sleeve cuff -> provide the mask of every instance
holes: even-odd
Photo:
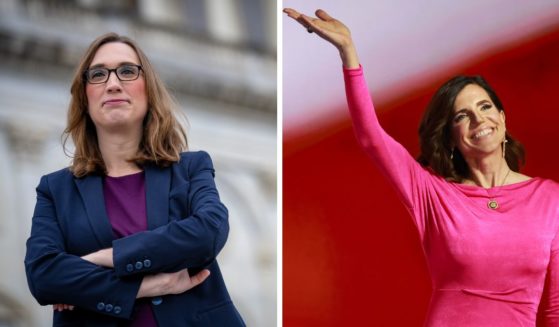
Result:
[[[343,71],[345,76],[358,76],[363,75],[363,68],[361,64],[356,68],[347,68],[343,66],[342,65]]]

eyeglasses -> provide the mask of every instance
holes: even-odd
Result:
[[[107,82],[110,76],[110,72],[115,72],[117,78],[121,81],[132,81],[138,79],[140,72],[143,68],[139,65],[134,65],[127,64],[118,67],[114,69],[110,69],[102,67],[94,68],[84,71],[84,77],[87,82],[91,84],[101,84]]]

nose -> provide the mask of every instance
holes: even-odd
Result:
[[[120,92],[121,90],[121,84],[116,74],[116,72],[112,71],[109,73],[109,77],[106,83],[106,91],[110,93],[116,92]]]
[[[472,116],[472,121],[475,122],[476,125],[478,125],[484,122],[485,121],[485,117],[484,116],[481,112],[475,111]]]

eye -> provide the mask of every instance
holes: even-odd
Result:
[[[134,66],[122,66],[118,68],[118,74],[124,77],[129,77],[134,76],[137,74],[138,68]]]
[[[467,115],[463,113],[456,115],[453,120],[456,124],[457,123],[461,121],[467,117]]]
[[[103,79],[105,78],[107,74],[107,70],[106,69],[98,68],[97,69],[93,69],[89,70],[88,75],[90,80],[94,80]]]
[[[486,104],[482,106],[481,110],[485,111],[491,109],[492,107],[492,105],[490,104]]]

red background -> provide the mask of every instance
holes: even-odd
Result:
[[[395,193],[358,146],[348,116],[346,120],[338,122],[307,135],[294,138],[284,134],[283,181],[283,321],[285,326],[421,326],[427,309],[431,288],[429,277],[416,231],[404,208],[396,198]],[[522,173],[559,180],[559,128],[559,27],[547,34],[518,43],[467,63],[461,63],[437,80],[426,80],[424,85],[403,92],[401,97],[389,103],[376,103],[379,118],[385,130],[406,147],[414,156],[418,154],[417,128],[423,109],[438,86],[452,76],[461,73],[483,75],[495,89],[505,107],[508,131],[527,148],[527,163]]]

